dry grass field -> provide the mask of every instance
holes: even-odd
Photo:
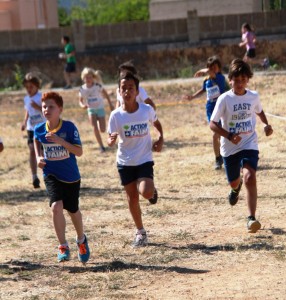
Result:
[[[71,261],[61,264],[57,263],[56,256],[57,242],[53,228],[48,202],[43,184],[40,190],[32,189],[28,159],[28,149],[20,127],[23,117],[23,93],[0,94],[0,134],[5,144],[5,150],[0,155],[0,299],[136,299],[177,299],[286,299],[286,185],[286,121],[285,74],[256,74],[249,86],[259,91],[265,112],[285,118],[268,117],[275,131],[272,137],[264,137],[262,124],[258,121],[257,127],[260,149],[260,160],[257,175],[259,197],[257,215],[262,224],[262,230],[254,234],[247,233],[246,226],[247,211],[244,186],[237,206],[230,208],[227,198],[229,190],[224,172],[213,170],[213,156],[210,131],[205,118],[204,97],[189,103],[182,101],[182,94],[193,92],[200,87],[202,80],[191,80],[142,83],[158,106],[158,116],[163,125],[165,134],[165,145],[162,153],[155,153],[155,179],[159,194],[158,204],[151,206],[146,200],[141,199],[143,218],[150,242],[148,247],[136,250],[130,247],[135,231],[128,209],[124,193],[119,183],[115,162],[116,148],[109,149],[105,154],[100,154],[87,119],[86,112],[80,109],[77,103],[77,90],[60,91],[65,99],[63,118],[73,120],[79,128],[83,144],[84,155],[77,160],[83,177],[80,202],[91,251],[91,260],[84,266],[77,261],[74,228],[67,217],[67,235],[72,251]],[[106,87],[115,99],[115,86]]]

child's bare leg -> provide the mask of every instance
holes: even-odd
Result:
[[[64,72],[64,76],[66,83],[67,86],[70,86],[71,84],[71,78],[70,73],[69,73],[65,71]]]
[[[82,219],[82,215],[79,209],[76,213],[74,213],[68,212],[71,218],[73,224],[77,233],[77,240],[80,240],[84,238],[83,224]]]
[[[137,183],[139,194],[141,194],[145,199],[149,199],[153,197],[154,193],[154,189],[155,189],[154,185],[154,181],[150,178],[140,178]]]
[[[213,148],[215,156],[215,157],[219,157],[220,155],[220,136],[216,133],[214,133],[213,136]]]
[[[94,134],[98,143],[100,147],[103,147],[103,144],[100,132],[99,131],[97,123],[97,119],[96,115],[89,115],[90,122],[93,127],[94,133]]]
[[[129,184],[124,186],[124,188],[126,192],[129,208],[131,214],[134,221],[135,225],[137,229],[142,229],[143,227],[142,217],[141,212],[139,201],[139,194],[137,188],[137,182],[135,181]]]
[[[99,128],[102,133],[104,133],[106,130],[106,122],[105,117],[98,117]]]
[[[36,175],[37,173],[37,164],[36,157],[35,153],[34,146],[33,144],[28,144],[29,148],[29,158],[30,166],[32,174],[32,175]]]
[[[66,223],[63,211],[63,202],[61,201],[57,201],[53,203],[51,207],[52,211],[52,215],[54,227],[56,234],[60,244],[65,244],[66,242],[65,233]]]
[[[257,192],[256,175],[256,171],[248,165],[246,163],[243,168],[243,174],[244,182],[246,189],[246,197],[249,213],[249,215],[255,217],[256,210],[257,204]]]

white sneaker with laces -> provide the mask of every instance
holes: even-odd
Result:
[[[144,247],[148,245],[148,241],[146,232],[144,233],[140,233],[142,232],[137,231],[134,242],[133,241],[132,246],[133,248]]]
[[[258,220],[254,220],[248,219],[247,226],[249,234],[250,233],[256,233],[261,227],[261,225],[259,221]]]

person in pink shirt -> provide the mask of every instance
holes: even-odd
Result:
[[[255,48],[256,38],[255,34],[252,28],[248,23],[244,23],[241,28],[242,36],[242,42],[240,43],[239,44],[240,47],[244,47],[246,48],[246,52],[243,58],[244,61],[247,62],[251,62],[251,60],[255,58],[256,54]]]

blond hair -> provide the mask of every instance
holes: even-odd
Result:
[[[101,75],[102,72],[99,70],[95,70],[91,68],[85,67],[81,73],[81,77],[82,81],[84,81],[86,76],[90,74],[93,78],[95,82],[102,84],[103,84],[102,78]]]

